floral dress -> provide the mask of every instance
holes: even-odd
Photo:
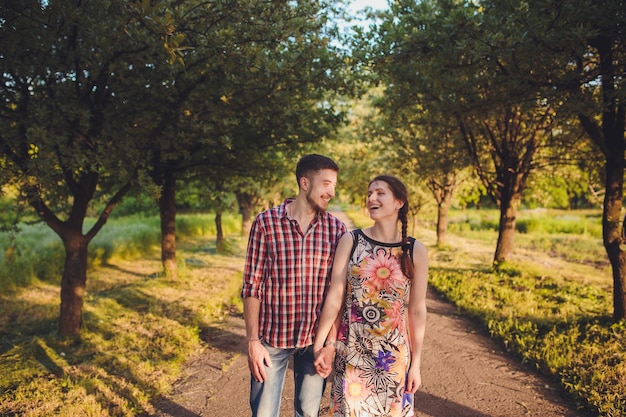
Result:
[[[405,382],[410,363],[410,339],[408,338],[405,305],[408,300],[410,282],[402,272],[400,264],[402,249],[401,243],[386,244],[372,240],[359,230],[353,232],[354,243],[348,268],[345,304],[337,344],[332,393],[331,409],[333,417],[414,416],[413,395],[405,394]],[[411,250],[415,239],[410,238]]]

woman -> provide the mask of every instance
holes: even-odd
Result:
[[[321,375],[328,375],[331,361],[328,352],[333,349],[322,349],[324,345],[335,344],[336,348],[331,406],[332,416],[337,417],[356,417],[363,415],[414,416],[413,395],[421,384],[420,363],[426,320],[426,301],[428,266],[427,250],[424,245],[407,236],[407,215],[409,207],[406,186],[394,176],[383,175],[372,179],[368,189],[367,207],[374,226],[346,234],[340,239],[335,256],[330,287],[326,298],[313,348],[316,356],[316,368]],[[330,331],[338,327],[337,335]],[[408,304],[408,315],[404,307]]]

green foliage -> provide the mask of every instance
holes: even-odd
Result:
[[[148,215],[154,215],[158,214],[158,205],[154,198],[142,194],[137,196],[133,195],[127,196],[115,207],[114,213],[115,217],[122,217],[139,214]]]
[[[577,209],[588,207],[594,207],[596,202],[593,197],[590,191],[590,181],[589,174],[582,169],[576,166],[562,166],[558,165],[533,172],[523,196],[523,205],[529,208],[570,209],[572,208]],[[582,159],[588,156],[581,154],[576,158]],[[574,159],[571,155],[570,158]]]

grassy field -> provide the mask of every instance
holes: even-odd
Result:
[[[79,340],[60,340],[56,335],[59,306],[59,278],[53,274],[14,280],[17,284],[4,286],[0,298],[0,416],[133,416],[143,412],[152,412],[151,399],[169,390],[179,374],[182,362],[201,346],[200,332],[205,328],[218,326],[229,309],[242,310],[238,295],[246,241],[240,235],[236,217],[224,219],[228,238],[225,252],[217,254],[212,216],[198,216],[180,216],[177,227],[181,236],[178,255],[180,280],[168,280],[161,275],[158,219],[135,218],[109,222],[91,249],[81,336]],[[60,265],[56,265],[60,243],[52,238],[40,240],[41,232],[28,230],[21,244],[32,245],[30,250],[19,249],[23,258],[42,252],[42,259],[32,260],[20,259],[17,264],[49,264],[45,271],[59,271]],[[45,249],[37,250],[38,239]]]
[[[11,258],[1,258],[0,297],[0,416],[131,416],[152,411],[151,398],[168,391],[179,374],[182,362],[201,347],[201,331],[219,325],[226,312],[242,310],[239,294],[246,239],[240,236],[237,217],[225,217],[227,243],[225,252],[216,253],[212,217],[206,214],[178,218],[180,278],[174,282],[161,276],[157,218],[136,217],[111,221],[90,247],[90,264],[81,339],[60,341],[56,336],[59,302],[59,273],[63,260],[59,241],[44,229],[34,227],[23,229]],[[431,289],[441,293],[458,306],[458,311],[481,323],[491,335],[522,360],[560,382],[572,401],[596,416],[626,416],[626,323],[611,324],[612,292],[611,275],[601,243],[598,213],[527,212],[520,215],[514,258],[495,272],[490,266],[495,248],[497,213],[493,211],[452,213],[448,245],[436,249],[433,224],[418,223],[414,234],[429,247]],[[363,213],[352,211],[348,213],[359,228],[370,223]]]

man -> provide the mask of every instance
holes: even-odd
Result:
[[[312,346],[325,293],[329,283],[334,252],[339,239],[346,231],[346,225],[325,210],[334,194],[337,181],[338,167],[333,160],[321,155],[312,154],[301,157],[296,167],[298,194],[296,198],[287,199],[280,205],[258,215],[253,222],[248,244],[242,292],[248,347],[248,363],[251,373],[250,405],[253,417],[278,417],[284,379],[289,360],[293,355],[295,388],[294,405],[296,417],[317,417],[326,379],[316,373]],[[334,341],[328,340],[324,349],[334,349]]]

